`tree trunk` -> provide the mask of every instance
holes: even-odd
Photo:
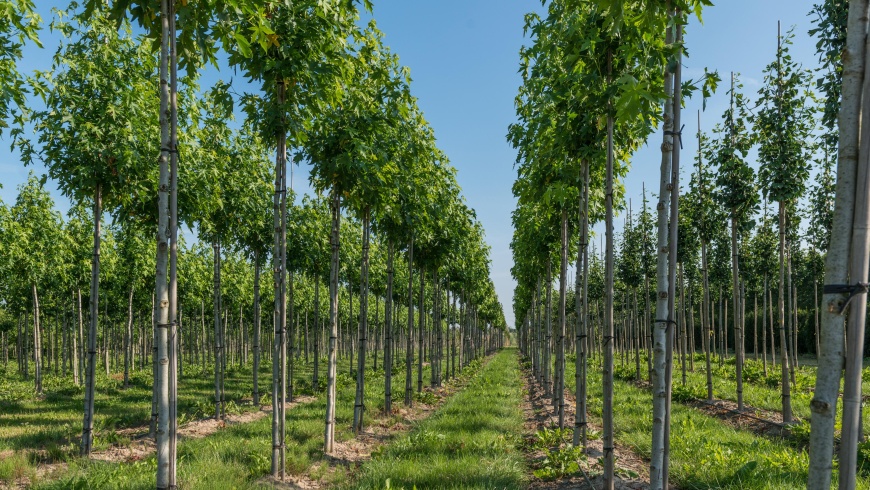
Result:
[[[171,123],[171,98],[169,66],[171,62],[171,51],[170,40],[174,35],[170,28],[170,17],[174,2],[161,0],[161,42],[159,70],[160,118],[160,141],[158,201],[158,222],[155,287],[156,302],[155,329],[155,346],[157,350],[155,357],[156,369],[155,395],[157,408],[157,425],[155,433],[157,456],[157,471],[156,488],[161,489],[169,488],[170,483],[169,444],[169,329],[171,320],[170,315],[168,273],[169,251],[171,237],[170,214],[170,205],[171,177],[170,173],[171,143],[170,127]]]
[[[260,298],[260,258],[259,253],[255,253],[254,258],[253,308],[253,396],[253,403],[255,407],[260,407],[259,378],[260,356],[260,329],[261,325]]]
[[[363,427],[364,394],[366,346],[368,327],[368,298],[369,280],[368,276],[369,258],[370,212],[366,207],[363,217],[362,254],[359,315],[358,334],[359,338],[356,392],[355,396],[353,429],[355,435],[359,435]]]
[[[313,354],[314,365],[313,363],[312,386],[319,390],[319,372],[320,350],[320,340],[322,327],[320,317],[319,299],[320,295],[320,288],[321,284],[316,271],[313,277],[315,284],[315,304],[314,319]]]
[[[613,208],[614,162],[613,135],[614,117],[610,113],[607,119],[607,145],[605,193],[605,264],[604,297],[605,301],[604,314],[603,362],[602,369],[602,394],[603,400],[602,423],[602,438],[604,458],[604,473],[603,490],[614,490],[615,469],[613,405],[613,370],[614,324],[613,315],[614,271],[613,228]],[[608,69],[611,62],[608,58]]]
[[[423,383],[423,371],[424,345],[423,345],[425,329],[425,322],[427,315],[425,309],[425,269],[421,267],[419,278],[420,291],[419,295],[417,343],[417,393],[421,392]]]
[[[330,240],[331,250],[330,273],[330,333],[328,353],[327,392],[325,424],[325,439],[324,452],[328,454],[332,453],[334,444],[335,415],[336,403],[336,372],[337,368],[336,349],[336,342],[338,334],[338,289],[340,236],[339,232],[341,211],[340,202],[340,193],[333,188],[331,200],[332,227]]]
[[[393,292],[394,270],[393,266],[394,256],[394,244],[392,240],[388,240],[387,247],[387,277],[385,302],[384,329],[385,338],[384,351],[385,395],[384,413],[389,416],[392,412],[392,382],[393,360],[393,328],[392,324],[393,310]]]
[[[134,286],[131,284],[128,297],[128,320],[126,326],[124,340],[124,379],[123,386],[125,389],[129,387],[129,377],[131,364],[133,327],[133,302]]]
[[[565,386],[564,379],[565,357],[566,319],[567,270],[568,264],[568,212],[567,205],[562,205],[561,228],[560,273],[559,323],[558,360],[559,367],[557,375],[559,380],[556,388],[558,396],[558,423],[560,429],[564,429],[565,413],[565,400],[564,396]]]
[[[817,361],[820,354],[820,342],[819,319],[819,310],[818,287],[818,280],[814,279],[813,283],[814,287],[814,325],[815,347],[815,352],[817,357]]]
[[[222,410],[222,402],[223,396],[221,388],[223,384],[221,379],[223,359],[225,355],[225,349],[221,316],[222,312],[221,278],[220,274],[221,268],[221,259],[220,242],[216,239],[213,243],[213,303],[214,341],[215,363],[214,367],[215,405],[215,419],[219,420],[225,415]]]
[[[77,387],[80,383],[80,374],[84,372],[84,368],[83,364],[84,360],[84,356],[81,351],[84,347],[83,324],[83,317],[81,295],[81,289],[76,289],[78,321],[78,333],[74,335],[73,345],[74,353],[74,382]]]
[[[668,206],[670,198],[671,168],[672,160],[674,123],[673,118],[673,100],[674,82],[672,74],[666,69],[664,79],[665,98],[663,120],[664,137],[662,145],[661,174],[658,210],[657,278],[656,285],[656,307],[653,340],[653,421],[650,472],[650,489],[655,490],[662,490],[664,482],[664,461],[667,414],[668,383],[666,369],[669,326],[668,321],[671,317],[669,309],[668,238]],[[666,44],[670,45],[673,41],[673,30],[668,28]]]
[[[732,301],[735,338],[736,372],[736,387],[738,411],[744,410],[742,369],[743,365],[743,322],[740,313],[740,294],[738,250],[737,221],[732,215],[731,222],[732,275],[732,285],[734,293],[734,300]]]
[[[768,374],[767,369],[767,275],[765,274],[763,282],[762,295],[762,351],[763,371],[765,378]]]
[[[673,91],[673,103],[672,108],[673,116],[672,127],[676,132],[680,145],[673,144],[671,151],[670,216],[669,231],[668,276],[667,337],[665,363],[665,393],[664,449],[663,453],[662,476],[662,485],[665,489],[669,488],[669,469],[672,389],[673,381],[673,361],[674,343],[678,330],[676,302],[677,260],[679,217],[680,164],[681,134],[681,110],[682,106],[681,57],[682,49],[676,53],[676,60],[672,83]],[[683,15],[678,9],[672,18],[676,21],[675,30],[675,43],[681,45],[683,28],[682,21]]]
[[[81,456],[89,456],[92,448],[93,440],[94,408],[96,349],[99,296],[100,239],[100,235],[102,208],[102,199],[100,184],[96,185],[93,213],[94,227],[90,295],[90,319],[88,337],[87,360],[87,370],[85,374],[85,394],[83,428],[81,447]],[[36,292],[34,285],[34,297]]]
[[[685,287],[683,269],[683,264],[678,262],[679,273],[679,305],[681,316],[679,321],[681,332],[681,338],[680,340],[682,361],[681,365],[682,377],[682,385],[685,386],[687,382],[686,351],[687,351],[686,340],[687,336],[686,325],[686,318]]]
[[[545,313],[546,317],[544,347],[544,369],[543,373],[545,393],[550,398],[554,393],[552,387],[551,373],[552,363],[551,359],[552,347],[552,260],[548,255],[547,264],[546,288],[545,301]]]
[[[758,308],[757,295],[754,295],[753,320],[753,342],[754,360],[757,361],[758,359],[758,324],[757,320],[758,314]]]
[[[788,340],[786,335],[785,298],[785,284],[786,280],[785,273],[785,265],[786,211],[784,202],[779,202],[779,268],[778,301],[780,338],[782,399],[782,413],[783,423],[788,424],[792,422],[792,418],[789,371]]]
[[[176,473],[177,453],[177,379],[179,364],[180,341],[179,336],[179,314],[177,289],[178,209],[178,181],[177,94],[177,74],[176,25],[175,2],[169,2],[168,9],[170,40],[169,62],[170,74],[170,139],[169,143],[170,153],[170,193],[169,210],[170,236],[168,285],[169,291],[169,343],[168,347],[169,371],[166,383],[168,387],[168,417],[167,424],[169,453],[168,488],[177,489]]]
[[[414,306],[413,297],[413,254],[414,240],[412,235],[409,245],[408,262],[409,283],[408,284],[408,320],[406,338],[405,352],[406,358],[405,369],[406,373],[405,380],[405,389],[404,404],[408,407],[412,407],[412,365],[414,356],[413,335],[414,318],[413,317]],[[422,310],[418,313],[422,316]]]
[[[38,394],[42,394],[42,369],[44,361],[42,350],[42,335],[40,323],[40,312],[37,289],[34,281],[31,285],[33,308],[33,329],[34,335],[33,339],[34,345],[34,369],[35,391]]]
[[[772,298],[772,289],[767,289],[767,303],[768,307],[767,311],[768,317],[768,322],[770,326],[770,333],[771,355],[771,364],[776,367],[776,353],[775,340],[776,336],[775,331],[775,326],[774,322],[773,315],[774,308]]]
[[[378,369],[378,352],[381,348],[381,331],[379,319],[380,299],[376,292],[375,297],[375,315],[374,324],[372,330],[375,336],[374,345],[372,349],[373,359],[373,369],[376,373]]]
[[[151,322],[152,328],[151,351],[152,379],[152,410],[149,427],[149,436],[156,441],[157,436],[158,412],[158,363],[158,339],[159,329],[157,326],[157,311],[156,294],[152,294],[152,315]]]
[[[287,309],[286,286],[287,275],[286,264],[287,184],[286,143],[286,130],[281,116],[281,126],[276,136],[275,185],[275,193],[273,199],[273,223],[274,227],[273,262],[274,305],[273,309],[274,327],[274,336],[272,350],[273,377],[272,382],[272,450],[271,473],[273,477],[280,477],[283,481],[285,474],[285,431],[286,409],[286,337]],[[285,81],[279,76],[276,81],[276,103],[282,108],[285,101]]]

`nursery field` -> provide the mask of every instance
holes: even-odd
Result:
[[[116,376],[97,380],[104,383],[96,405],[97,420],[92,459],[77,456],[81,435],[81,388],[55,383],[48,376],[44,396],[33,397],[26,383],[4,383],[0,403],[0,485],[36,488],[151,488],[156,463],[153,442],[148,435],[151,410],[150,390],[143,389],[137,375],[126,390]],[[340,486],[354,480],[357,466],[392,440],[405,434],[440,406],[471,381],[485,375],[477,373],[489,359],[471,362],[442,388],[414,391],[412,408],[396,408],[390,416],[383,413],[384,377],[382,370],[367,372],[366,414],[365,431],[355,442],[352,427],[355,386],[346,361],[339,363],[337,410],[337,440],[342,453],[325,458],[322,446],[325,379],[315,388],[311,387],[312,366],[300,361],[294,376],[294,401],[287,401],[287,481],[306,482],[310,485]],[[196,369],[179,383],[186,395],[179,400],[181,443],[178,450],[186,462],[184,473],[187,488],[264,488],[278,481],[268,481],[270,459],[271,413],[270,406],[254,407],[250,398],[252,377],[249,366],[227,370],[226,419],[214,423],[214,382]],[[506,358],[515,365],[514,355],[503,352],[495,366],[503,371]],[[404,387],[404,371],[401,365],[395,368],[394,382]],[[261,383],[262,400],[270,400],[267,383]],[[484,386],[495,376],[487,366]],[[423,375],[428,381],[431,369],[425,365]],[[262,381],[269,374],[263,369]]]
[[[0,490],[80,489],[651,490],[870,490],[870,368],[867,364],[870,281],[870,0],[579,0],[428,2],[384,0],[0,0],[0,139],[7,146],[0,173]]]

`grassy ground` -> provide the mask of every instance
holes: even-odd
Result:
[[[48,449],[53,460],[61,460],[77,454],[83,415],[84,386],[74,386],[70,376],[64,377],[47,374],[44,379],[44,396],[34,395],[32,380],[23,380],[15,371],[15,366],[10,364],[5,374],[0,380],[0,450]],[[151,416],[151,393],[152,377],[150,369],[132,373],[130,386],[124,390],[121,374],[107,376],[98,368],[95,403],[95,450],[100,450],[114,444],[124,444],[126,439],[116,434],[117,429],[147,426]],[[179,384],[178,411],[181,423],[214,414],[214,382],[212,366],[203,371],[200,366],[187,365]],[[250,401],[253,390],[252,367],[228,365],[225,382],[225,395],[230,413],[254,409]],[[311,393],[311,372],[314,364],[297,361],[294,376],[297,392]],[[271,361],[264,359],[260,371],[259,387],[262,402],[269,403],[271,386]],[[325,384],[325,363],[321,362],[322,377]]]
[[[359,478],[347,484],[347,488],[371,489],[394,488],[419,488],[491,489],[524,488],[526,469],[518,446],[521,442],[523,427],[523,414],[520,408],[522,392],[516,349],[507,349],[502,351],[472,379],[466,389],[449,400],[435,415],[421,423],[413,432],[390,445],[363,466]]]
[[[734,429],[716,418],[705,415],[692,408],[675,403],[672,407],[672,428],[670,470],[671,480],[681,488],[700,489],[792,489],[805,487],[808,469],[808,454],[783,441],[777,441],[757,436],[748,431]],[[614,393],[615,418],[614,423],[616,440],[631,447],[639,454],[649,458],[651,450],[652,398],[650,391],[636,387],[632,382],[616,381]],[[600,367],[594,362],[590,362],[589,376],[590,412],[599,424],[602,411]],[[574,374],[573,363],[566,363],[566,384],[570,390],[574,390]],[[870,481],[861,477],[857,488],[870,488]]]
[[[774,367],[768,364],[768,375],[764,376],[761,361],[747,359],[744,368],[744,403],[749,406],[760,409],[780,412],[782,408],[780,381],[780,365]],[[796,370],[796,384],[792,384],[791,397],[793,415],[801,419],[808,424],[811,415],[810,404],[815,384],[815,367],[805,363]],[[687,363],[687,385],[682,387],[682,371],[678,362],[674,367],[674,391],[679,395],[704,400],[707,395],[704,354],[696,354],[695,365],[695,372],[691,372]],[[711,362],[714,398],[733,401],[737,401],[735,359],[730,357],[721,367],[716,359]],[[627,380],[634,379],[634,361],[633,356],[619,374],[623,374]],[[870,430],[870,410],[862,413],[866,434]],[[642,377],[647,379],[645,359],[642,363]],[[870,388],[870,380],[864,382],[863,392],[867,393]],[[841,414],[842,408],[841,402],[837,408]]]
[[[69,462],[69,467],[58,480],[40,483],[37,488],[152,488],[156,464],[153,456],[135,462],[113,463],[85,460],[76,457],[81,421],[82,389],[71,386],[70,382],[47,379],[44,400],[33,396],[28,382],[5,379],[0,381],[13,389],[0,391],[4,395],[0,403],[0,450],[12,449],[16,453],[0,462],[0,481],[25,476],[34,481],[36,464],[47,460],[44,452],[37,456],[27,451],[55,447],[48,460]],[[258,486],[257,481],[269,472],[271,440],[270,416],[252,423],[230,426],[204,439],[188,440],[179,443],[179,478],[186,488],[249,488]],[[324,390],[326,378],[325,362],[321,364],[321,385],[312,390],[310,380],[313,364],[303,365],[299,362],[294,376],[297,394],[316,394],[318,399],[287,411],[287,469],[290,474],[308,473],[314,461],[322,459],[323,417],[325,410]],[[98,381],[96,450],[128,442],[114,433],[117,428],[147,425],[150,415],[150,378],[144,372],[134,378],[133,386],[121,391],[119,381],[103,376]],[[179,386],[179,415],[187,420],[210,415],[213,410],[213,383],[210,373],[193,372]],[[349,440],[356,378],[349,375],[348,360],[339,363],[336,441]],[[225,383],[231,411],[255,410],[249,400],[253,384],[250,367],[231,369]],[[366,416],[368,420],[383,408],[383,373],[366,371]],[[271,364],[266,362],[260,376],[262,403],[269,403]],[[404,384],[404,368],[393,370],[394,395],[400,405]],[[340,482],[344,477],[343,471],[332,471],[325,465],[320,465],[320,474],[311,474],[315,479],[328,472],[330,478]],[[424,369],[424,383],[429,384],[429,367]]]

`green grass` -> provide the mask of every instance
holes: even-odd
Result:
[[[44,488],[152,488],[156,464],[153,457],[132,463],[114,464],[79,459],[76,455],[81,427],[82,389],[73,386],[71,381],[47,375],[44,382],[45,396],[43,400],[32,394],[31,381],[20,380],[15,372],[0,380],[0,450],[13,450],[17,458],[0,465],[0,482],[19,474],[34,476],[36,464],[48,460],[69,462],[69,469],[55,482],[42,482]],[[271,453],[271,422],[268,416],[253,423],[232,426],[204,439],[179,442],[179,479],[186,488],[248,488],[256,485],[256,480],[268,473]],[[150,418],[150,373],[135,374],[129,389],[123,391],[117,377],[98,376],[96,411],[96,451],[112,445],[123,445],[129,440],[116,434],[115,429],[141,426],[144,431]],[[315,394],[319,399],[288,411],[287,434],[287,470],[292,473],[307,472],[313,461],[322,459],[322,440],[326,370],[325,361],[321,360],[321,385],[312,389],[310,380],[313,364],[296,363],[294,377],[297,394]],[[210,416],[213,410],[213,377],[189,366],[179,385],[179,415],[184,420]],[[349,374],[349,358],[339,361],[336,439],[340,441],[349,439],[356,379]],[[254,410],[249,400],[253,386],[251,367],[228,367],[225,385],[229,406],[236,411]],[[366,374],[366,421],[383,409],[383,373],[369,370]],[[271,363],[264,359],[260,377],[261,402],[270,404]],[[404,367],[393,370],[394,395],[400,405],[404,384]],[[49,459],[45,454],[25,456],[28,452],[48,448]],[[424,369],[424,382],[428,385],[429,367]],[[342,476],[339,471],[334,477],[340,480]]]
[[[781,412],[782,404],[780,381],[780,366],[768,366],[768,375],[764,377],[761,362],[746,358],[744,369],[743,398],[746,405],[760,409]],[[797,384],[792,386],[791,395],[792,414],[808,424],[811,416],[810,403],[813,396],[812,390],[815,384],[815,367],[803,364],[796,371]],[[722,367],[715,361],[711,363],[713,391],[714,398],[737,402],[735,358],[728,358]],[[674,367],[674,390],[680,390],[694,398],[707,399],[706,371],[703,354],[696,354],[695,372],[691,372],[687,367],[687,385],[682,387],[681,366],[677,363]],[[862,415],[865,434],[870,432],[870,411],[864,411]],[[839,430],[839,419],[842,412],[842,403],[837,403],[838,419],[837,430]]]
[[[8,396],[0,396],[0,449],[24,450],[44,447],[46,443],[60,444],[71,455],[76,453],[81,433],[84,387],[72,385],[71,377],[46,375],[44,381],[44,395],[40,398],[33,393],[32,380],[22,380],[11,365],[0,383],[0,392]],[[95,450],[103,449],[116,442],[112,435],[116,429],[139,427],[147,428],[151,412],[151,391],[152,377],[150,369],[132,373],[130,387],[123,390],[123,383],[119,375],[108,376],[99,368],[96,383],[95,414]],[[214,409],[214,392],[213,371],[187,365],[184,377],[180,378],[178,410],[182,422],[211,415]],[[228,365],[225,383],[226,398],[236,410],[253,409],[249,401],[247,405],[241,400],[250,399],[253,388],[251,366],[240,367]],[[268,394],[271,387],[271,363],[265,362],[260,374],[260,392],[267,394],[263,401],[268,402]],[[311,369],[310,365],[296,373],[297,383],[304,382]]]
[[[670,471],[671,480],[681,488],[698,489],[762,489],[771,490],[805,488],[808,469],[808,456],[806,452],[795,448],[785,441],[773,440],[755,435],[748,431],[735,429],[715,418],[674,402],[672,406],[672,429]],[[650,391],[639,388],[630,382],[616,381],[614,393],[614,415],[615,437],[617,441],[630,447],[640,455],[648,458],[651,452],[652,398]],[[602,410],[601,397],[601,374],[596,363],[590,362],[589,377],[590,413],[599,425]],[[574,376],[573,363],[566,363],[566,383],[570,389],[574,390]],[[870,482],[859,477],[858,488],[870,488]]]
[[[266,488],[270,486],[262,479],[269,473],[271,458],[271,418],[267,416],[251,423],[232,425],[205,438],[180,441],[178,451],[178,478],[182,488]],[[335,484],[347,480],[346,468],[338,466],[330,468],[322,454],[325,401],[320,389],[314,401],[296,406],[287,412],[287,439],[286,462],[288,474],[303,474]],[[68,470],[54,480],[38,483],[35,488],[55,489],[78,488],[122,488],[126,489],[153,488],[156,463],[153,455],[140,461],[119,463],[110,463],[81,459],[72,459]],[[353,412],[355,381],[347,372],[347,360],[339,365],[338,385],[336,441],[345,441],[353,437],[350,428]],[[369,370],[366,374],[366,406],[371,407],[365,416],[369,422],[383,406],[383,374]],[[394,373],[394,387],[404,386],[404,369],[396,369]],[[310,367],[299,371],[297,380],[308,377]],[[399,418],[391,417],[384,421],[389,425],[399,422]],[[426,367],[423,378],[428,381],[429,371]],[[313,469],[315,463],[320,463],[317,470]],[[470,374],[474,368],[464,371]]]
[[[466,389],[449,400],[435,415],[424,421],[409,435],[399,439],[385,448],[363,466],[359,478],[344,485],[348,488],[368,489],[403,488],[408,490],[415,488],[490,489],[525,488],[527,470],[518,447],[522,440],[523,414],[520,408],[522,392],[516,349],[507,349],[502,351],[471,380]]]

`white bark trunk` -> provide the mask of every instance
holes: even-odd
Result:
[[[673,75],[666,70],[664,79],[665,99],[663,119],[664,134],[661,149],[662,154],[660,174],[661,174],[658,209],[658,223],[656,305],[655,321],[653,331],[653,421],[650,472],[650,489],[655,490],[662,490],[664,481],[664,468],[665,434],[667,399],[666,358],[669,310],[668,259],[668,217],[673,143]],[[673,35],[669,28],[666,43],[672,44]]]

